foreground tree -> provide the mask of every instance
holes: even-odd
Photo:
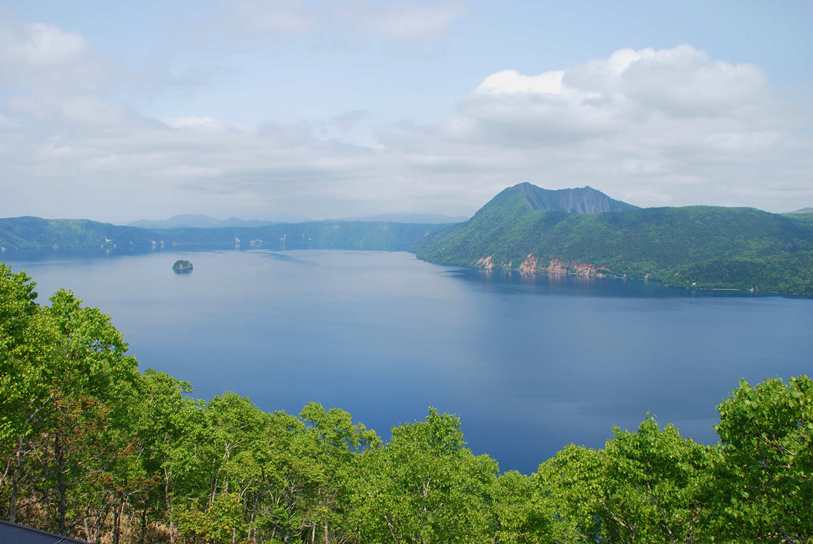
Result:
[[[393,428],[391,441],[384,446],[367,451],[362,461],[360,476],[351,500],[350,516],[359,542],[438,543],[483,543],[491,540],[491,522],[490,493],[497,475],[497,464],[486,456],[475,456],[465,447],[458,417],[440,414],[432,408],[424,421]]]
[[[708,533],[704,523],[708,501],[708,477],[712,459],[709,449],[681,436],[674,426],[669,425],[661,430],[653,418],[646,418],[635,433],[615,430],[614,438],[606,444],[604,473],[599,511],[604,526],[602,531],[610,542],[645,543],[701,542]]]
[[[515,471],[509,471],[498,477],[494,483],[491,496],[491,506],[493,542],[497,544],[538,544],[554,542],[553,516],[545,506],[544,500],[537,488],[533,479]]]
[[[605,457],[602,451],[572,445],[568,445],[551,458],[541,464],[533,477],[536,487],[536,492],[542,502],[542,509],[551,521],[552,542],[585,543],[593,543],[600,540],[602,524],[599,514],[602,502],[605,465]]]
[[[718,506],[715,510],[718,534],[723,538],[735,541],[772,542],[809,542],[813,535],[813,379],[803,376],[791,379],[786,383],[776,379],[769,380],[754,387],[743,381],[733,395],[719,406],[720,422],[717,428],[722,444],[721,458],[716,467],[714,484]]]
[[[14,274],[7,266],[0,264],[0,453],[4,462],[0,479],[5,517],[13,522],[17,519],[19,492],[27,477],[26,457],[34,451],[31,440],[38,432],[44,418],[42,413],[48,403],[48,392],[39,370],[42,366],[47,342],[38,335],[40,310],[36,302],[35,284],[26,274]]]

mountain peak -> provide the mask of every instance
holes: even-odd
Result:
[[[553,189],[545,189],[526,181],[513,186],[506,189],[493,200],[520,196],[531,209],[547,211],[561,211],[569,213],[592,214],[636,209],[633,205],[613,199],[604,193],[589,186],[577,188]]]

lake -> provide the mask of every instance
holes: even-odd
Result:
[[[648,412],[664,423],[673,422],[686,434],[701,441],[715,441],[716,406],[743,379],[753,381],[813,371],[813,301],[775,297],[693,296],[685,291],[617,281],[536,280],[430,265],[406,253],[333,251],[225,252],[168,252],[123,257],[10,262],[14,270],[25,270],[38,282],[41,302],[59,287],[71,288],[87,303],[111,314],[143,368],[154,367],[193,383],[193,395],[207,398],[229,389],[248,396],[263,409],[297,412],[308,400],[342,408],[386,437],[395,424],[423,419],[429,406],[460,415],[468,444],[475,452],[492,454],[503,468],[529,472],[568,442],[600,447],[615,426],[633,429]],[[176,276],[170,267],[180,257],[194,262],[194,273]]]

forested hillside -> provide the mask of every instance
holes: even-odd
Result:
[[[32,217],[0,219],[0,254],[8,258],[37,254],[115,254],[140,253],[165,249],[216,249],[231,248],[385,250],[412,251],[427,236],[438,229],[440,225],[410,223],[352,221],[289,223],[247,227],[185,228],[153,230],[135,227],[127,227],[85,220],[51,220]]]
[[[710,289],[735,289],[813,296],[813,223],[791,217],[748,208],[730,208],[703,206],[631,209],[617,207],[615,211],[573,212],[563,208],[539,206],[534,198],[530,198],[526,183],[505,190],[484,206],[467,222],[440,230],[417,249],[418,257],[435,263],[492,268],[517,269],[524,273],[576,274],[588,277],[605,275],[652,279],[670,285]]]
[[[813,534],[813,383],[808,377],[768,381],[754,387],[743,382],[719,407],[718,445],[701,445],[681,436],[677,429],[647,418],[633,431],[617,430],[601,450],[571,445],[541,463],[535,474],[501,473],[494,459],[467,450],[457,417],[430,410],[424,420],[397,426],[387,442],[343,411],[309,403],[298,415],[263,411],[238,394],[226,393],[204,402],[189,395],[189,385],[162,372],[140,371],[122,336],[100,310],[83,306],[71,292],[58,291],[46,306],[37,303],[34,282],[0,264],[0,517],[99,543],[402,543],[419,544],[546,543],[809,542]]]
[[[16,253],[37,252],[88,252],[101,253],[113,251],[126,252],[148,251],[152,246],[151,242],[156,237],[149,231],[133,227],[127,227],[85,220],[60,219],[56,220],[33,217],[0,218],[0,250],[4,256],[12,256]]]

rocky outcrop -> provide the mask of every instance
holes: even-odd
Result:
[[[538,265],[536,256],[532,254],[528,254],[521,264],[519,268],[519,272],[523,277],[534,276],[537,272],[537,265]]]
[[[568,266],[565,262],[555,258],[549,261],[548,265],[545,270],[549,276],[558,277],[564,276],[568,274]]]
[[[492,271],[494,268],[494,260],[493,256],[485,256],[480,258],[476,261],[475,266],[484,270],[488,271]]]
[[[538,274],[546,274],[551,277],[563,277],[568,275],[583,279],[588,279],[605,277],[610,271],[591,263],[570,262],[557,258],[550,259],[546,265],[536,255],[529,253],[521,262],[517,269],[522,277],[532,277]],[[474,263],[475,267],[485,271],[490,272],[497,268],[501,268],[507,271],[513,270],[512,261],[497,263],[493,256],[482,256]]]
[[[574,275],[580,278],[593,278],[598,276],[598,271],[596,266],[592,264],[588,263],[575,263],[570,267]]]
[[[534,254],[528,254],[519,267],[520,274],[524,277],[533,276],[537,274],[546,274],[552,277],[560,277],[571,275],[581,278],[591,278],[604,277],[609,271],[596,265],[591,263],[571,262],[567,262],[558,258],[551,258],[545,266]]]

